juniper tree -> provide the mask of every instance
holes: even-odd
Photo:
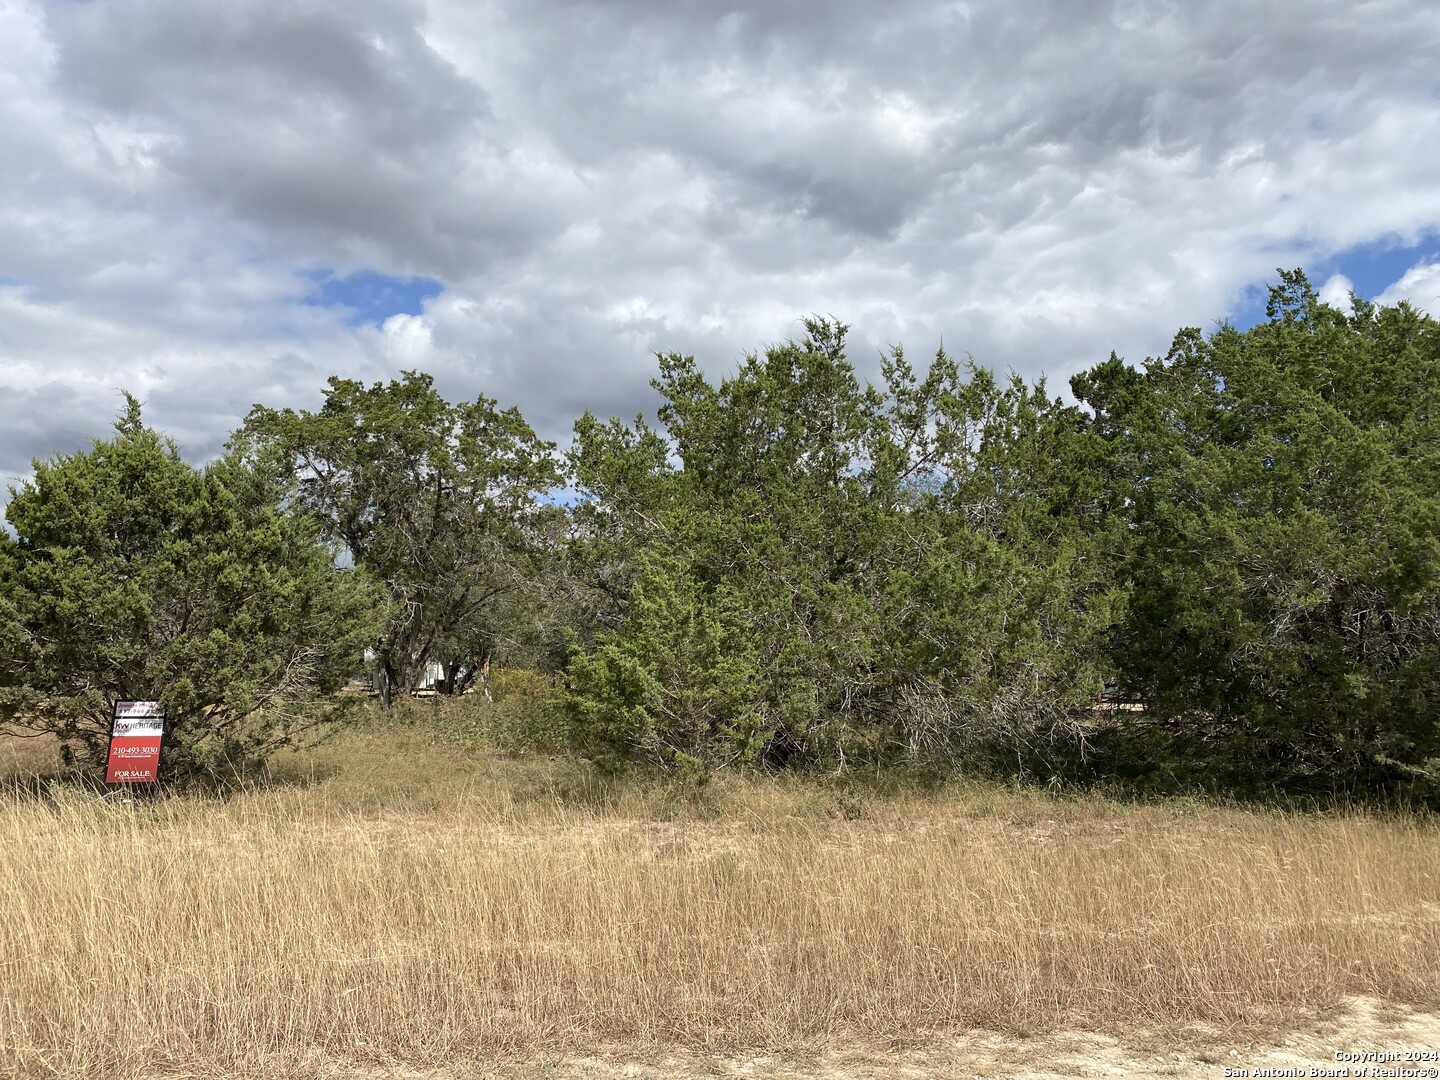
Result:
[[[89,450],[35,462],[33,478],[13,489],[7,513],[17,538],[0,542],[0,724],[13,733],[55,733],[72,761],[93,765],[104,748],[116,699],[159,699],[168,719],[163,767],[166,777],[234,772],[333,714],[332,692],[357,670],[364,642],[374,631],[375,597],[360,573],[338,569],[315,521],[287,504],[290,493],[241,441],[203,470],[186,464],[174,443],[143,423],[139,404],[130,396],[110,440],[96,441]]]

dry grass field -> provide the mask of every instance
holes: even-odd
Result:
[[[1222,1075],[1222,1066],[1293,1060],[1333,1065],[1332,1051],[1435,1045],[1440,1036],[1440,830],[1429,820],[1354,812],[1301,816],[1181,803],[1141,805],[976,785],[882,793],[809,781],[723,778],[700,790],[597,778],[572,761],[517,758],[442,744],[416,728],[351,733],[277,763],[275,784],[236,796],[125,803],[59,784],[37,795],[13,784],[0,807],[0,1075],[29,1077],[896,1076]],[[11,777],[35,766],[5,748]]]

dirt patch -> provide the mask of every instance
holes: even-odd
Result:
[[[286,1075],[313,1080],[597,1080],[909,1080],[992,1078],[1011,1080],[1067,1080],[1096,1077],[1214,1080],[1225,1076],[1274,1075],[1260,1070],[1287,1070],[1278,1075],[1343,1075],[1359,1076],[1358,1068],[1416,1068],[1423,1077],[1440,1066],[1433,1056],[1440,1050],[1440,1014],[1416,1012],[1366,998],[1351,998],[1344,1011],[1266,1041],[1194,1027],[1178,1032],[1137,1031],[1122,1038],[1077,1031],[1022,1038],[978,1030],[922,1043],[905,1040],[893,1046],[799,1047],[788,1053],[707,1052],[621,1045],[601,1047],[589,1054],[544,1056],[532,1060],[461,1063],[431,1069],[402,1065],[359,1067],[313,1062],[257,1071],[254,1076]],[[1378,1053],[1399,1058],[1362,1060],[1358,1055]],[[1415,1052],[1422,1060],[1404,1060],[1406,1051]]]

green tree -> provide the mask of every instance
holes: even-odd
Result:
[[[577,714],[614,741],[674,759],[679,755],[715,762],[844,754],[863,728],[874,680],[868,661],[879,617],[862,602],[866,585],[880,581],[865,553],[876,546],[859,513],[866,484],[853,471],[877,404],[843,359],[844,326],[811,319],[805,342],[784,344],[747,358],[736,375],[713,387],[690,356],[660,356],[661,433],[638,419],[633,427],[582,418],[571,460],[584,498],[577,510],[583,563],[595,571],[600,627],[593,650],[576,658],[570,671]]]
[[[107,741],[110,712],[116,699],[160,700],[168,719],[162,767],[169,777],[238,770],[332,715],[331,693],[358,669],[364,642],[373,632],[374,596],[359,574],[338,569],[313,520],[284,508],[288,493],[240,442],[203,471],[184,463],[173,443],[143,424],[139,404],[129,397],[110,441],[96,441],[89,451],[35,463],[35,477],[13,490],[7,513],[18,537],[0,547],[0,722],[10,733],[55,733],[76,763],[97,763]]]
[[[1053,768],[1056,752],[1084,751],[1093,707],[1107,674],[1109,632],[1126,610],[1126,590],[1114,577],[1126,537],[1114,518],[1083,413],[1013,376],[1003,381],[972,365],[962,378],[947,364],[942,388],[925,411],[927,484],[906,526],[914,549],[903,617],[898,626],[911,673],[898,717],[911,753],[955,763],[1010,762],[1021,772]]]
[[[735,374],[712,385],[689,356],[660,356],[658,429],[582,418],[571,458],[582,500],[576,511],[578,565],[589,571],[597,594],[595,627],[571,663],[571,705],[578,720],[613,743],[674,760],[800,762],[911,754],[955,760],[988,740],[1026,747],[1092,702],[1099,685],[1099,649],[1114,610],[1104,569],[1087,555],[1099,541],[1094,529],[1069,523],[1085,499],[1084,484],[1062,474],[1078,464],[1084,418],[1014,380],[1002,386],[982,370],[963,372],[942,350],[921,379],[897,349],[885,364],[883,390],[861,382],[844,356],[845,326],[811,318],[806,337],[746,358]]]
[[[560,481],[551,446],[538,438],[516,409],[501,410],[487,397],[451,405],[436,391],[429,375],[407,371],[400,379],[367,387],[357,381],[331,378],[319,412],[254,408],[245,424],[248,435],[285,456],[286,472],[297,482],[299,503],[321,520],[327,537],[345,546],[356,564],[386,588],[391,614],[374,648],[381,700],[388,706],[393,691],[416,689],[431,661],[442,666],[442,691],[460,692],[480,676],[506,626],[506,607],[536,578],[538,561],[546,557],[546,510],[537,497]]]
[[[1094,409],[1093,434],[1109,448],[1109,468],[1130,526],[1132,609],[1114,644],[1124,679],[1147,698],[1147,722],[1161,721],[1229,770],[1329,786],[1439,774],[1440,728],[1440,388],[1440,325],[1405,306],[1381,309],[1359,300],[1349,316],[1320,303],[1301,271],[1285,272],[1271,295],[1267,320],[1248,330],[1181,331],[1168,354],[1133,371],[1114,358],[1074,381],[1075,393]]]

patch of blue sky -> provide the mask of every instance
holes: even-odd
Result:
[[[1406,244],[1396,238],[1350,249],[1316,266],[1309,272],[1313,283],[1317,288],[1336,273],[1341,274],[1353,283],[1353,291],[1363,298],[1373,299],[1397,282],[1415,265],[1440,260],[1440,232],[1429,232],[1416,243]]]
[[[1412,243],[1394,236],[1350,248],[1323,259],[1310,262],[1304,268],[1313,287],[1318,291],[1332,276],[1338,274],[1350,280],[1354,292],[1362,298],[1375,299],[1416,265],[1440,260],[1440,232],[1431,230]],[[1247,287],[1226,317],[1237,328],[1246,329],[1263,320],[1270,286],[1279,282],[1277,274]],[[1285,265],[1282,259],[1276,266]]]
[[[574,486],[565,486],[552,488],[540,494],[539,499],[543,504],[571,509],[578,505],[585,500]]]
[[[1262,282],[1254,283],[1246,286],[1231,309],[1215,322],[1226,322],[1241,330],[1246,330],[1264,320],[1269,287],[1278,282],[1278,276]],[[1206,329],[1216,328],[1212,326]]]
[[[417,315],[423,311],[425,303],[441,294],[445,288],[439,280],[421,276],[399,277],[364,269],[341,277],[329,270],[314,270],[305,274],[316,283],[316,289],[302,301],[309,306],[337,308],[345,312],[345,320],[350,326],[379,325],[392,316],[399,314]]]

